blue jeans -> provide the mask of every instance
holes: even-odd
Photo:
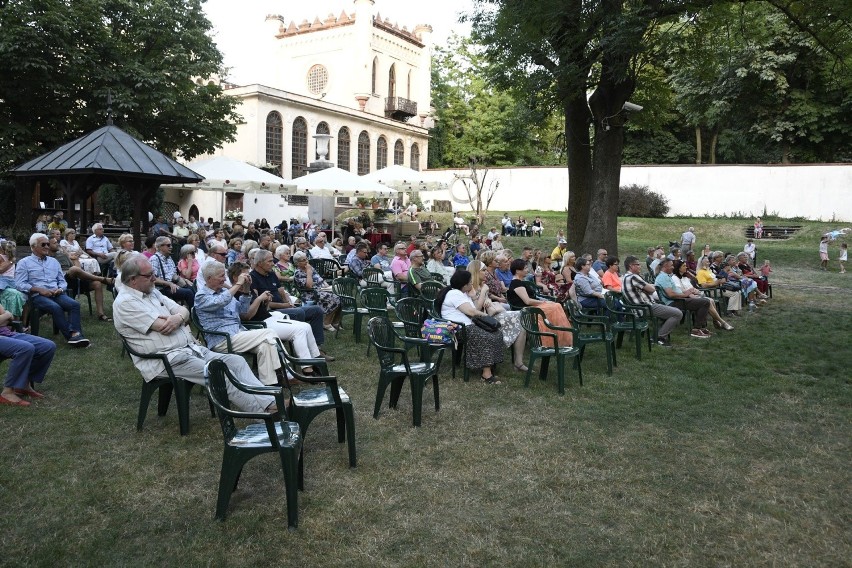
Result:
[[[56,326],[65,338],[69,339],[74,332],[82,332],[80,318],[80,304],[75,300],[64,294],[54,297],[49,297],[38,294],[31,296],[32,305],[42,311],[50,313]],[[70,319],[66,319],[65,311],[69,312]]]
[[[324,329],[323,325],[324,319],[324,313],[321,307],[316,305],[308,305],[306,306],[282,309],[276,310],[282,313],[287,314],[292,320],[305,322],[310,324],[314,338],[318,346],[324,345]]]
[[[40,337],[27,334],[16,333],[9,337],[0,335],[0,359],[8,357],[11,361],[4,384],[8,388],[25,389],[29,388],[30,383],[40,383],[44,378],[51,364],[57,347],[54,342]]]

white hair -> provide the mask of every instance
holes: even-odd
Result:
[[[48,240],[49,242],[49,238],[46,234],[42,233],[35,233],[33,234],[32,234],[29,240],[29,245],[32,247],[36,245],[39,239],[43,238]]]
[[[201,270],[202,276],[206,282],[210,278],[220,273],[224,273],[226,269],[224,264],[218,261],[214,260],[210,260],[205,262]]]
[[[94,231],[98,229],[103,229],[103,224],[101,223],[94,223],[92,226],[92,231]]]

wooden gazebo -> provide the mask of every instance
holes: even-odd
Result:
[[[147,212],[159,186],[164,183],[197,183],[205,178],[113,125],[110,120],[107,125],[13,169],[9,173],[20,178],[32,178],[45,181],[54,180],[64,193],[67,219],[73,219],[75,204],[80,203],[81,227],[88,227],[89,221],[85,202],[102,184],[114,184],[122,187],[134,202],[132,226],[136,250],[140,250],[142,242],[140,228],[147,234],[149,223]]]

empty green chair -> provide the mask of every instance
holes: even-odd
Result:
[[[375,345],[380,365],[378,386],[374,410],[374,418],[378,418],[379,413],[386,389],[390,384],[391,388],[389,403],[389,408],[396,408],[405,378],[409,379],[411,390],[413,414],[413,424],[416,428],[421,425],[423,393],[426,381],[432,379],[435,409],[439,412],[440,406],[438,372],[444,351],[441,347],[433,346],[429,349],[421,349],[420,361],[411,361],[408,352],[412,347],[424,347],[429,345],[426,340],[400,336],[387,317],[373,317],[368,324],[368,331],[371,343]]]
[[[329,375],[327,367],[320,365],[314,366],[320,374],[305,375],[302,369],[306,360],[293,357],[280,348],[282,366],[288,373],[286,386],[290,391],[290,405],[288,411],[289,418],[299,424],[303,443],[302,453],[308,428],[314,418],[326,410],[334,410],[336,414],[338,437],[338,443],[348,442],[348,455],[350,467],[355,468],[357,463],[353,407],[350,397],[339,385],[336,377]],[[299,461],[300,472],[299,479],[299,489],[303,488],[303,477],[304,458]],[[295,386],[291,385],[290,376],[305,384]]]
[[[332,282],[336,278],[342,275],[343,271],[341,265],[337,260],[322,258],[312,258],[308,261],[318,274],[321,277],[328,282]]]
[[[224,362],[214,359],[207,367],[208,382],[207,389],[219,417],[224,439],[224,445],[215,517],[224,521],[226,516],[231,495],[236,488],[244,465],[255,456],[275,452],[279,454],[284,477],[288,516],[288,528],[294,531],[298,524],[298,487],[301,483],[299,461],[302,444],[299,423],[281,420],[279,414],[285,408],[282,388],[274,386],[251,387],[240,382],[231,374]],[[226,381],[231,381],[238,389],[254,394],[274,396],[279,413],[255,413],[232,410],[227,391]],[[260,423],[251,423],[242,428],[236,426],[234,418],[264,421]]]
[[[641,311],[637,312],[625,305],[623,295],[619,293],[608,293],[605,298],[608,311],[615,318],[621,317],[622,322],[617,319],[612,319],[610,323],[612,332],[617,333],[616,344],[616,348],[620,348],[623,342],[624,333],[628,332],[632,334],[635,342],[636,352],[636,358],[641,360],[642,344],[642,335],[644,334],[647,339],[648,350],[651,350],[652,339],[651,325],[648,319],[645,318]],[[622,301],[622,308],[618,307],[616,300]]]
[[[557,326],[550,324],[542,310],[534,307],[526,307],[521,310],[521,323],[527,334],[527,341],[530,348],[530,356],[525,379],[525,387],[529,386],[530,377],[536,361],[541,358],[540,379],[546,380],[550,358],[555,356],[557,364],[557,379],[558,391],[561,396],[565,391],[565,375],[566,371],[565,360],[571,358],[575,360],[579,378],[579,384],[583,384],[581,361],[581,350],[576,346],[577,336],[576,329]],[[575,346],[563,346],[559,345],[556,331],[568,331],[572,333]],[[545,345],[541,338],[551,338],[553,345]]]
[[[437,281],[428,281],[422,283],[420,290],[420,298],[424,301],[427,308],[432,315],[432,317],[440,317],[440,314],[436,314],[434,308],[434,302],[439,292],[444,286],[443,284]]]
[[[337,278],[332,283],[332,291],[340,298],[342,314],[344,317],[349,315],[353,316],[353,329],[356,343],[360,343],[361,338],[362,324],[363,316],[369,312],[366,308],[359,307],[357,300],[359,290],[358,283],[355,279],[349,278]],[[340,329],[338,329],[336,336],[339,335]]]
[[[565,302],[572,325],[575,329],[574,340],[574,345],[580,349],[581,357],[583,356],[587,345],[591,344],[600,343],[604,344],[608,375],[612,375],[613,367],[617,365],[615,346],[615,336],[610,326],[611,322],[608,316],[602,315],[596,315],[585,313],[572,299]]]

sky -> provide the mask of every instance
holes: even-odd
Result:
[[[230,68],[229,81],[238,84],[262,83],[264,61],[255,47],[258,34],[267,31],[263,24],[266,14],[280,14],[288,22],[294,20],[299,24],[305,19],[312,21],[317,15],[323,20],[330,12],[336,17],[345,9],[349,14],[354,12],[354,0],[316,0],[312,1],[296,0],[206,0],[204,10],[214,27],[214,38],[225,59],[225,65]],[[417,24],[428,24],[432,26],[435,45],[443,45],[452,31],[464,36],[469,33],[469,25],[458,23],[458,14],[472,10],[473,0],[375,0],[375,8],[383,18],[389,18],[400,26],[405,26],[411,31]]]

